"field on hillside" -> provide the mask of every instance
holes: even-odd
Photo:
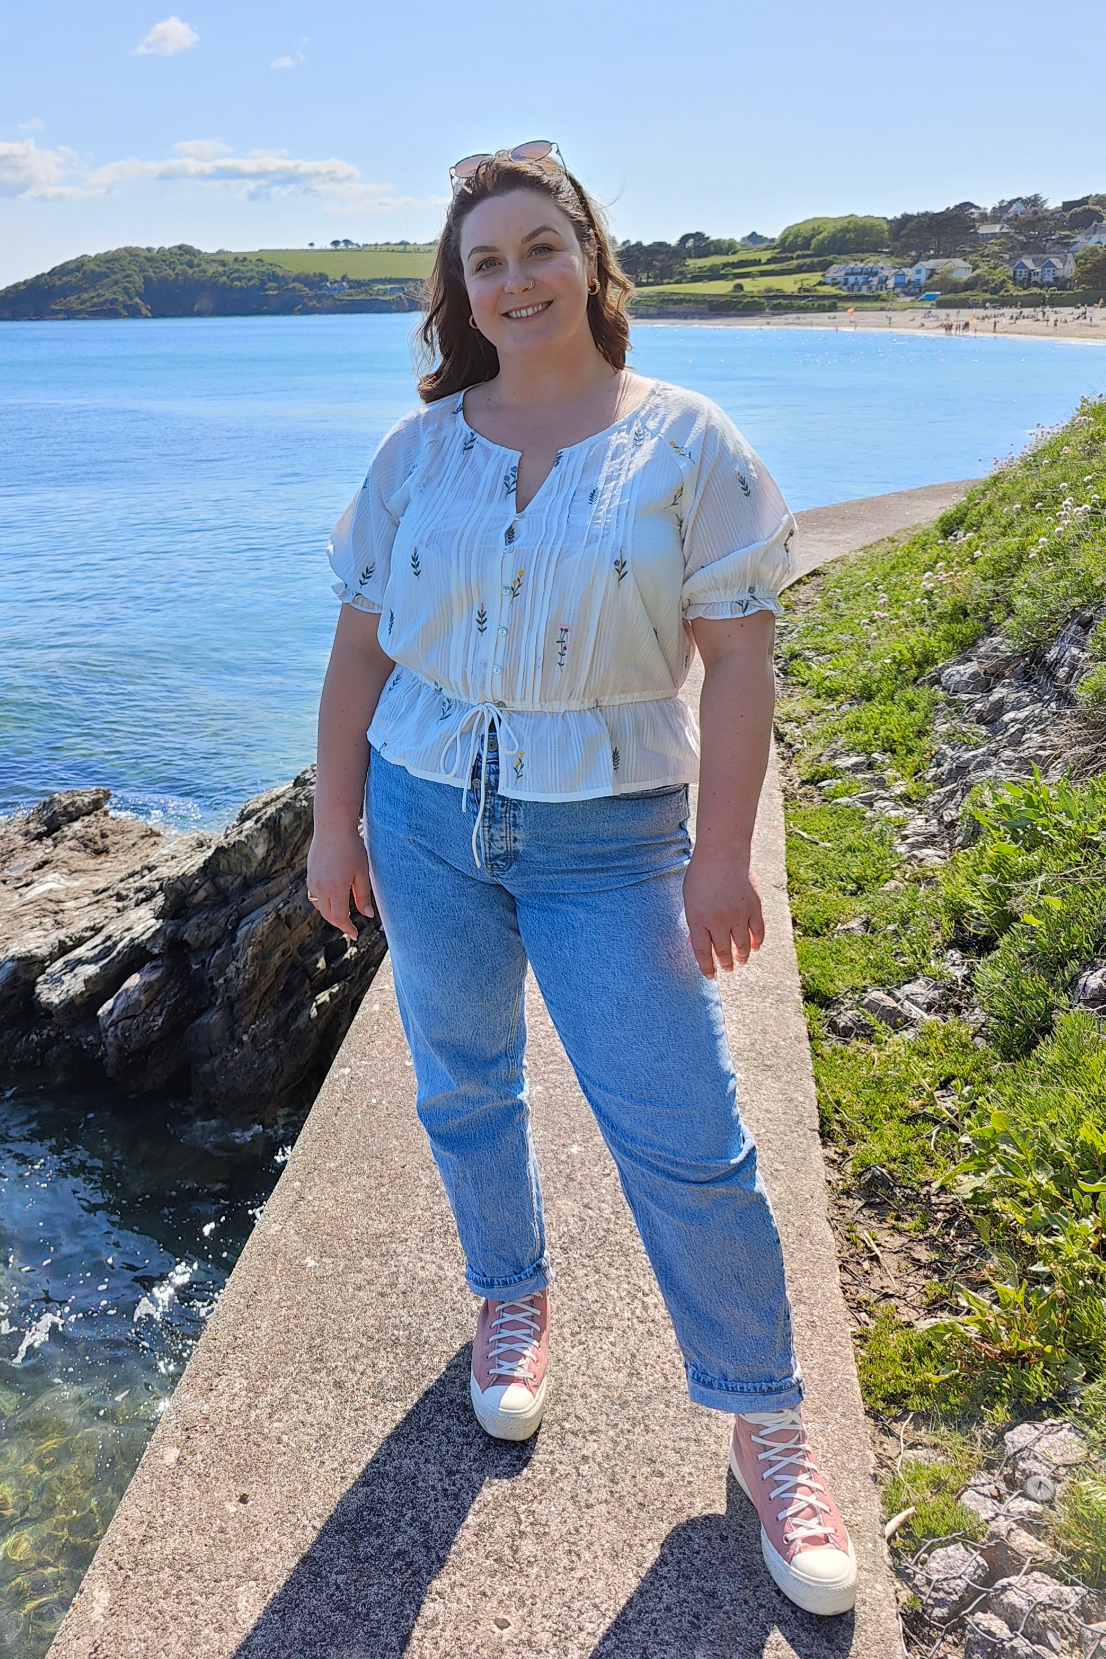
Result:
[[[740,281],[745,295],[758,295],[770,290],[783,293],[817,292],[821,286],[816,275],[751,276],[740,272],[735,279],[651,285],[644,291],[650,295],[671,294],[685,296],[727,295],[733,292],[734,280]],[[839,297],[840,291],[835,289],[822,289],[830,297]]]
[[[351,278],[365,280],[407,280],[427,277],[432,266],[433,245],[415,245],[405,247],[377,247],[358,249],[305,248],[265,249],[250,251],[249,256],[264,260],[291,271],[318,272],[333,278]]]

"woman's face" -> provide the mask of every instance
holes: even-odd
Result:
[[[594,278],[594,262],[581,247],[570,219],[542,192],[522,189],[484,201],[467,214],[460,231],[460,250],[470,307],[477,327],[502,356],[554,354],[588,326],[586,316],[588,282]]]

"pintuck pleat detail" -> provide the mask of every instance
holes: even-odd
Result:
[[[358,493],[332,532],[328,553],[343,603],[382,614],[381,643],[400,668],[383,692],[367,735],[380,752],[419,776],[453,784],[460,735],[489,729],[478,711],[505,716],[516,752],[501,770],[500,792],[529,800],[572,800],[693,781],[697,770],[696,726],[677,697],[691,661],[690,621],[777,609],[780,588],[790,575],[793,520],[773,481],[727,417],[709,399],[655,382],[637,409],[605,431],[565,449],[525,510],[516,509],[517,452],[486,440],[466,422],[462,398],[447,399],[406,416],[385,438]]]

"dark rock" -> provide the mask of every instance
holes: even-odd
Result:
[[[248,802],[222,835],[171,835],[106,811],[107,790],[67,791],[0,825],[0,1062],[44,1064],[57,1076],[87,1071],[90,1060],[130,1089],[158,1087],[172,1078],[195,1105],[264,1122],[308,1102],[328,1068],[386,948],[376,921],[362,925],[355,945],[322,920],[306,899],[305,862],[311,833],[314,769]]]
[[[897,993],[900,998],[912,1004],[919,1009],[929,1013],[942,1001],[945,989],[941,982],[927,976],[922,975],[900,987]]]
[[[987,1611],[1001,1620],[1010,1630],[1021,1633],[1028,1642],[1050,1654],[1079,1655],[1081,1622],[1078,1611],[1085,1594],[1082,1586],[1065,1585],[1044,1573],[1030,1572],[1023,1575],[1001,1580],[994,1585],[987,1603]]]
[[[1055,1551],[1023,1528],[1017,1521],[1001,1513],[990,1522],[986,1534],[979,1549],[994,1579],[1021,1574],[1028,1566],[1052,1564],[1057,1558]]]
[[[831,1035],[847,1041],[872,1038],[876,1027],[857,1009],[848,1009],[832,1015],[827,1022],[827,1028]]]
[[[1079,680],[1089,665],[1088,633],[1079,623],[1073,621],[1063,628],[1044,657],[1044,667],[1055,684],[1070,688]]]
[[[978,1611],[971,1614],[965,1624],[964,1659],[1040,1659],[1040,1654],[1024,1637],[1016,1634],[999,1618],[988,1611]]]
[[[941,669],[939,675],[939,682],[943,690],[952,695],[961,696],[968,696],[990,690],[991,677],[977,660],[970,660],[950,663]]]
[[[986,1566],[976,1551],[958,1543],[934,1550],[925,1562],[915,1572],[915,1585],[927,1617],[938,1624],[945,1624],[979,1594],[987,1581]]]
[[[56,793],[37,805],[27,816],[27,829],[30,837],[36,838],[52,835],[64,826],[104,809],[111,794],[110,789],[102,788],[72,789]]]
[[[870,990],[861,998],[861,1005],[864,1011],[891,1029],[898,1029],[911,1023],[911,1017],[894,997],[881,990]]]
[[[1082,1007],[1094,1012],[1106,1012],[1106,963],[1095,963],[1078,977],[1072,992],[1072,1001],[1075,1006]]]

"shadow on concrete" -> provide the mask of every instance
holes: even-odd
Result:
[[[755,1659],[764,1654],[774,1631],[779,1632],[799,1659],[844,1659],[853,1649],[855,1626],[853,1613],[825,1619],[803,1613],[778,1591],[763,1563],[756,1514],[730,1474],[727,1478],[727,1514],[709,1514],[681,1523],[668,1534],[652,1567],[591,1651],[590,1659]]]
[[[398,1659],[405,1651],[428,1587],[443,1567],[460,1528],[486,1481],[511,1479],[525,1469],[537,1441],[514,1444],[491,1440],[475,1422],[467,1396],[472,1345],[463,1347],[390,1435],[336,1507],[311,1547],[235,1651],[234,1659],[346,1659],[358,1654],[375,1659]]]

